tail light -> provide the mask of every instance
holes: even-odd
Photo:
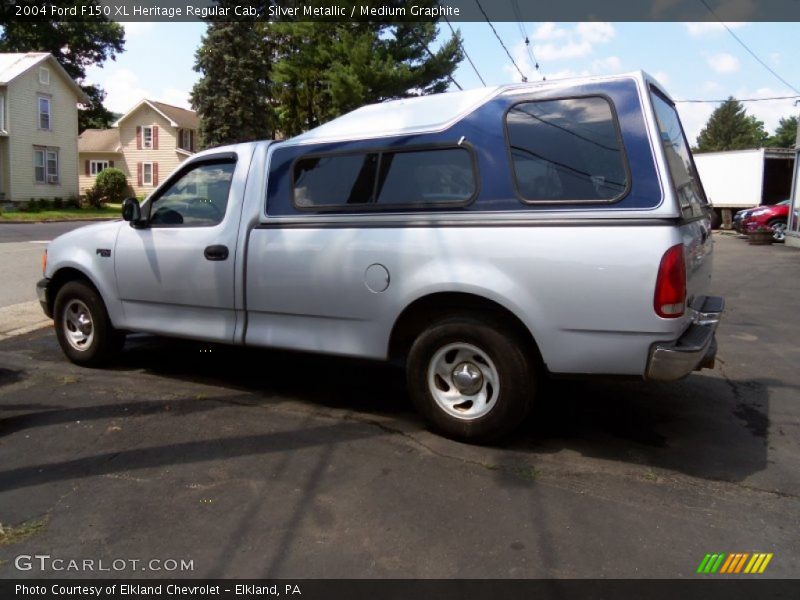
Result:
[[[668,249],[661,259],[656,282],[654,297],[654,310],[661,318],[677,318],[682,316],[685,310],[686,288],[686,273],[683,244],[678,244]]]

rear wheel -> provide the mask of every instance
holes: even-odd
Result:
[[[114,329],[110,321],[102,299],[92,287],[80,281],[72,281],[62,286],[56,297],[54,307],[54,324],[58,341],[65,355],[74,363],[85,366],[98,366],[110,360],[124,345],[124,334]]]
[[[769,227],[773,230],[773,240],[776,242],[781,242],[785,241],[785,233],[787,226],[787,222],[782,220],[776,220],[769,223]]]
[[[412,346],[407,365],[407,375],[409,392],[417,408],[435,430],[449,437],[469,442],[487,442],[509,433],[525,419],[532,405],[535,379],[533,366],[527,346],[513,330],[499,323],[487,323],[472,316],[464,315],[439,321],[421,333]]]

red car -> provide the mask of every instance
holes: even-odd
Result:
[[[750,214],[744,217],[741,224],[741,229],[745,232],[752,231],[760,227],[767,227],[773,230],[773,240],[777,242],[781,242],[785,240],[785,232],[787,225],[790,206],[790,200],[785,200],[774,205],[762,206],[754,210],[748,211]]]

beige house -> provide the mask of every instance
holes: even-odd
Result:
[[[198,119],[195,112],[174,106],[150,100],[143,100],[117,121],[112,129],[102,130],[91,129],[83,132],[79,139],[80,183],[81,193],[93,185],[97,174],[105,168],[114,167],[121,169],[126,175],[135,195],[147,195],[185,159],[195,153]]]
[[[78,158],[78,115],[77,104],[89,101],[81,89],[49,53],[0,54],[0,203],[27,202],[32,198],[39,199],[67,198],[78,194],[77,162]]]

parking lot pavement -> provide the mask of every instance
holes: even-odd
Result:
[[[719,331],[719,366],[673,384],[613,380],[548,382],[540,394],[539,408],[520,433],[499,447],[466,446],[428,433],[405,399],[402,374],[391,366],[271,351],[250,351],[139,336],[131,339],[121,360],[108,370],[81,369],[64,361],[50,330],[0,341],[0,521],[16,541],[0,546],[0,577],[130,575],[155,578],[165,573],[129,566],[122,573],[17,571],[13,562],[21,553],[110,561],[117,559],[193,560],[193,569],[168,575],[199,577],[691,577],[706,552],[774,552],[765,576],[797,577],[800,572],[797,525],[800,518],[799,345],[800,252],[779,246],[753,247],[730,237],[718,236],[714,287],[729,303]]]

